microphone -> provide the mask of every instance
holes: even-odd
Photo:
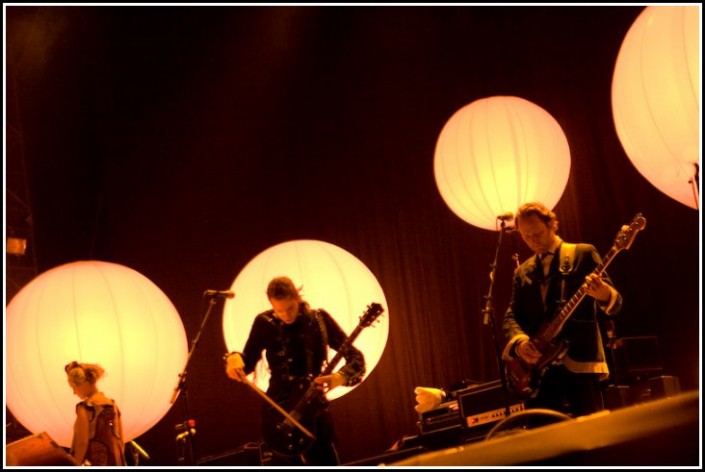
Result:
[[[512,213],[513,212],[506,212],[496,217],[498,220],[505,221],[512,221],[514,217]]]
[[[233,291],[229,290],[207,290],[203,293],[205,297],[216,297],[232,299],[235,295]]]

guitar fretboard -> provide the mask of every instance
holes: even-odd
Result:
[[[587,287],[584,282],[575,293],[565,304],[558,314],[551,321],[545,325],[537,333],[533,342],[540,349],[550,343],[561,331],[565,323],[586,295]],[[613,246],[607,254],[604,259],[592,272],[592,274],[602,275],[611,262],[619,251],[617,247]]]
[[[327,363],[326,367],[323,371],[322,375],[330,375],[343,356],[343,354],[347,349],[350,344],[356,339],[364,326],[358,325],[343,343],[339,349],[336,352],[335,356]]]

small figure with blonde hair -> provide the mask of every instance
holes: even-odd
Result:
[[[113,399],[108,398],[97,388],[96,382],[105,375],[104,369],[96,364],[83,364],[73,361],[65,366],[68,382],[73,391],[81,400],[76,406],[76,418],[71,449],[71,453],[79,465],[107,466],[126,466],[124,451],[125,447],[122,429],[121,412]]]

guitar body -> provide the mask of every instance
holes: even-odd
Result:
[[[541,349],[542,355],[537,364],[528,364],[519,357],[515,357],[510,360],[505,362],[505,372],[510,388],[517,393],[525,395],[531,395],[536,393],[540,382],[548,367],[557,362],[567,353],[568,347],[568,342],[561,340],[554,343],[550,343]]]
[[[304,453],[313,444],[314,440],[306,435],[288,419],[283,416],[271,406],[265,409],[262,427],[263,438],[270,448],[281,455],[292,457]],[[293,389],[289,400],[281,405],[285,410],[291,411],[290,415],[312,433],[316,435],[316,418],[324,410],[328,403],[327,399],[314,385],[312,381],[304,378],[298,381]]]

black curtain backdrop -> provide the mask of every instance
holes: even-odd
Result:
[[[433,173],[434,148],[443,125],[456,110],[482,97],[516,95],[543,107],[561,124],[571,148],[571,174],[556,210],[564,240],[591,242],[605,255],[619,229],[641,211],[649,221],[632,246],[617,257],[608,272],[626,299],[616,324],[618,336],[658,335],[667,373],[678,376],[683,390],[699,389],[700,293],[700,213],[669,198],[644,179],[630,162],[618,140],[611,115],[611,78],[622,39],[644,6],[262,6],[176,6],[6,6],[6,127],[14,145],[5,165],[24,159],[35,232],[35,251],[39,273],[68,262],[91,259],[120,263],[141,272],[165,292],[181,315],[190,345],[203,319],[203,290],[228,288],[241,269],[256,255],[273,245],[293,239],[317,239],[340,246],[360,259],[376,276],[388,299],[389,339],[380,362],[360,387],[333,403],[344,463],[381,454],[404,435],[417,434],[414,386],[445,386],[466,378],[485,383],[499,378],[493,335],[481,316],[499,233],[470,226],[450,211],[437,190]],[[216,454],[259,440],[259,396],[225,377],[221,357],[224,351],[220,304],[206,327],[191,363],[188,386],[190,417],[196,420],[195,458]],[[159,423],[136,440],[152,457],[142,465],[176,465],[175,425],[187,419],[180,399]],[[509,299],[514,252],[526,259],[528,250],[517,234],[503,238],[493,298],[497,328]],[[17,291],[6,287],[7,303]]]

